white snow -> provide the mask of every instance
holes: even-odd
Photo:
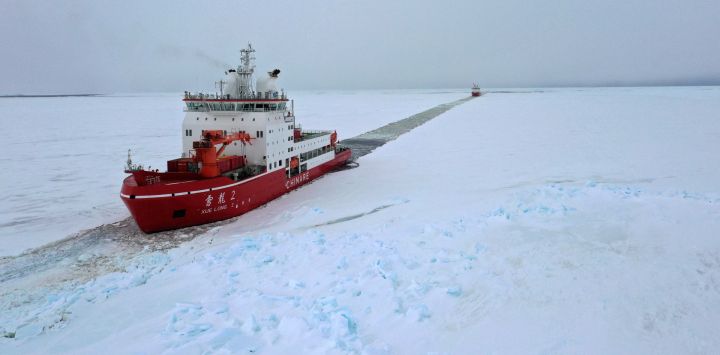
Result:
[[[720,347],[716,324],[720,324],[720,198],[717,182],[720,178],[720,87],[692,88],[556,89],[533,93],[491,94],[465,103],[360,159],[360,168],[333,173],[181,246],[165,252],[149,252],[127,261],[126,269],[68,287],[19,307],[9,293],[1,301],[0,326],[15,338],[0,338],[1,353],[354,353],[377,354],[412,353],[715,353]]]
[[[181,150],[181,129],[183,102],[178,94],[138,94],[91,97],[31,98],[0,98],[0,110],[3,114],[4,136],[8,143],[0,160],[5,172],[0,175],[0,193],[5,199],[0,205],[0,256],[15,255],[25,250],[61,239],[76,231],[125,218],[128,214],[119,197],[128,148],[132,148],[136,162],[165,170],[166,160],[179,157]],[[337,129],[340,139],[348,138],[442,103],[461,97],[466,93],[456,90],[397,90],[380,92],[372,91],[298,92],[290,95],[296,102],[296,118],[306,129]]]

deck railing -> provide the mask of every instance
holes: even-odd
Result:
[[[287,95],[283,92],[274,91],[262,92],[254,92],[250,94],[236,95],[224,94],[220,95],[216,93],[194,93],[187,91],[184,94],[184,99],[189,100],[287,100]]]

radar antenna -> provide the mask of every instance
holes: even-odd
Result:
[[[255,50],[252,47],[251,43],[248,43],[248,47],[241,50],[241,62],[243,66],[242,70],[247,73],[247,72],[252,73],[255,67],[254,62],[255,58],[254,54]]]

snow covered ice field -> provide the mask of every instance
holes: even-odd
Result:
[[[174,249],[144,253],[126,261],[126,267],[62,290],[48,290],[42,298],[27,299],[12,290],[12,281],[0,285],[0,353],[364,353],[368,354],[421,353],[717,353],[720,348],[720,190],[720,87],[550,89],[537,92],[492,93],[459,106],[359,159],[360,167],[333,173]],[[296,96],[299,120],[308,128],[316,126],[310,117],[316,114],[318,126],[334,126],[346,138],[466,94],[457,92],[433,95],[418,93],[384,99],[377,93],[309,98]],[[133,137],[139,155],[162,161],[172,155],[180,140]],[[156,135],[179,135],[177,111]],[[131,144],[121,137],[121,148]],[[301,113],[303,104],[313,112]]]

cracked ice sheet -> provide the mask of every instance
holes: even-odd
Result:
[[[22,319],[28,327],[13,340],[2,339],[2,352],[120,352],[175,353],[222,352],[297,353],[476,353],[709,353],[720,346],[715,332],[720,304],[720,197],[717,190],[718,171],[720,92],[717,88],[634,89],[553,90],[538,94],[489,95],[458,107],[360,160],[360,168],[334,173],[165,254],[158,252],[130,264],[125,272],[111,274],[47,301],[51,304]]]

